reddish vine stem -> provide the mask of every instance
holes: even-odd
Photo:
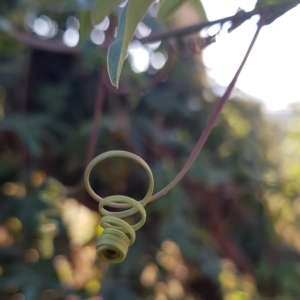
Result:
[[[201,135],[199,139],[189,157],[185,164],[181,170],[173,180],[164,188],[160,191],[155,194],[151,197],[150,201],[154,201],[164,195],[169,191],[183,178],[190,168],[194,162],[203,147],[215,124],[224,106],[228,100],[238,78],[249,56],[259,34],[259,33],[265,22],[265,14],[262,14],[256,31],[254,36],[247,51],[243,60],[241,64],[225,92],[215,107]]]
[[[84,165],[85,170],[87,166],[94,156],[97,142],[97,138],[99,130],[99,123],[102,113],[105,96],[105,88],[103,80],[104,76],[105,68],[103,67],[100,72],[99,77],[99,79],[97,87],[97,92],[95,101],[95,105],[93,118],[92,123],[92,127],[89,138],[87,147],[85,160]],[[67,187],[68,194],[75,194],[84,186],[84,182],[81,178],[80,182],[73,186],[71,186]]]
[[[20,114],[26,114],[27,110],[27,101],[28,95],[30,68],[32,56],[30,49],[26,54],[27,56],[27,61],[24,67],[24,69],[22,73],[18,82],[18,84],[16,92],[18,99],[18,107]]]
[[[102,113],[105,96],[105,90],[103,78],[104,78],[104,73],[105,71],[103,67],[99,75],[99,80],[95,106],[93,119],[92,128],[89,139],[86,155],[85,164],[85,168],[86,168],[90,161],[93,159],[95,152],[97,142],[97,138],[99,131],[99,123]]]
[[[22,43],[38,49],[42,49],[46,51],[61,53],[76,54],[80,54],[81,49],[77,46],[78,47],[69,47],[63,44],[61,44],[52,40],[47,40],[41,39],[34,35],[26,32],[19,32],[17,29],[13,28],[11,30],[5,31],[0,29],[0,31],[4,32],[16,40]]]

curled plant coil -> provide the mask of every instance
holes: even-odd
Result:
[[[85,185],[88,192],[92,198],[99,202],[99,211],[101,216],[100,225],[104,230],[102,234],[98,237],[97,244],[97,256],[103,261],[110,263],[118,263],[124,260],[127,254],[129,246],[133,244],[136,236],[135,231],[141,228],[144,224],[146,220],[146,212],[144,207],[149,201],[152,195],[154,187],[154,180],[151,170],[144,160],[138,156],[129,152],[123,151],[110,151],[102,154],[93,159],[87,167],[85,174]],[[148,190],[146,195],[142,200],[138,201],[127,196],[119,195],[110,196],[103,198],[96,194],[90,186],[89,177],[91,171],[96,164],[108,158],[112,158],[113,157],[119,157],[128,158],[140,164],[146,171],[150,181]],[[133,225],[131,225],[123,219],[135,214],[140,213],[141,217],[140,221]],[[107,207],[121,209],[122,211],[113,212],[104,208]]]

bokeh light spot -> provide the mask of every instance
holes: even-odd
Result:
[[[188,279],[189,272],[187,267],[183,265],[179,265],[175,267],[174,273],[177,278],[182,281]]]
[[[64,32],[63,36],[63,40],[64,44],[70,47],[74,47],[78,44],[79,40],[79,34],[78,30],[77,30],[73,28],[69,28]]]
[[[150,64],[150,54],[148,50],[141,43],[137,41],[133,41],[129,46],[128,53],[129,51],[129,60],[131,64],[132,70],[137,73],[145,72],[148,68]]]
[[[105,31],[109,28],[110,22],[109,18],[106,16],[103,21],[96,25],[95,24],[95,28],[101,31]]]
[[[155,41],[157,42],[149,43],[145,44],[145,46],[151,50],[155,50],[161,45],[161,41]]]
[[[0,226],[0,246],[3,247],[8,247],[12,245],[13,243],[13,239],[11,235],[8,231],[4,226]]]
[[[44,15],[41,15],[41,16],[35,19],[33,25],[33,31],[38,35],[43,38],[48,38],[51,32],[52,26],[53,26],[52,22],[50,18]]]
[[[164,252],[170,255],[178,255],[180,254],[180,250],[177,244],[174,242],[170,240],[165,240],[162,244],[162,246],[161,247]]]
[[[104,43],[105,39],[105,33],[102,31],[96,28],[94,28],[91,32],[90,37],[93,43],[97,45],[100,45]]]
[[[184,290],[182,285],[180,281],[176,279],[172,279],[168,282],[167,287],[168,285],[168,294],[169,298],[174,299],[181,299],[184,295]]]
[[[66,27],[68,28],[72,28],[78,31],[80,27],[80,23],[78,19],[76,17],[72,16],[68,17],[68,18],[66,22]]]
[[[167,59],[167,55],[161,52],[155,52],[151,57],[151,61],[150,59],[151,65],[152,67],[158,70],[162,68],[165,64]]]
[[[156,265],[152,263],[145,267],[141,275],[141,283],[144,287],[148,288],[152,286],[156,283],[158,276],[158,269]]]
[[[72,270],[70,264],[67,259],[63,256],[60,255],[53,258],[53,264],[59,278],[64,285],[71,287],[73,282]]]
[[[6,182],[2,187],[2,191],[4,195],[9,196],[13,196],[17,194],[18,190],[18,185],[16,183],[10,182]]]
[[[155,300],[168,300],[167,296],[163,294],[160,293],[156,295]]]
[[[136,37],[138,38],[142,38],[148,36],[151,32],[152,31],[151,28],[144,24],[145,23],[140,22],[137,27],[135,34]]]
[[[39,257],[39,254],[37,250],[32,248],[33,249],[28,249],[25,253],[25,260],[30,263],[32,263],[38,261]]]
[[[46,179],[46,175],[45,172],[41,171],[42,170],[39,170],[32,172],[30,175],[31,184],[35,187],[37,187],[41,185],[45,180]]]
[[[86,292],[90,294],[94,294],[98,292],[100,290],[101,286],[99,281],[95,279],[90,281],[85,285],[85,288]]]
[[[11,218],[8,218],[5,224],[7,229],[11,232],[13,233],[17,233],[21,231],[22,229],[22,224],[20,220],[18,218],[14,217],[9,217]]]

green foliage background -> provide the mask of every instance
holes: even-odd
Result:
[[[260,299],[293,299],[300,296],[299,277],[299,260],[300,242],[299,219],[300,210],[299,189],[300,184],[299,141],[300,126],[298,107],[289,118],[290,126],[288,132],[262,114],[260,104],[243,99],[232,99],[226,106],[206,145],[188,174],[178,186],[159,200],[146,206],[148,215],[146,225],[137,232],[137,239],[124,262],[109,267],[95,258],[95,238],[102,232],[98,225],[97,204],[88,196],[82,183],[99,85],[105,92],[103,110],[100,120],[96,125],[98,129],[95,154],[117,149],[134,152],[144,158],[153,170],[156,192],[173,179],[182,167],[205,125],[217,97],[199,80],[202,74],[195,59],[183,60],[175,57],[166,79],[142,93],[119,94],[105,85],[106,51],[89,42],[89,33],[92,27],[89,17],[94,1],[60,1],[8,1],[1,1],[0,69],[0,299],[52,300],[65,299],[113,300],[140,299],[154,300],[177,299],[237,300]],[[76,15],[82,22],[79,52],[60,53],[31,47],[11,36],[10,25],[22,31],[24,16],[33,11],[38,15],[45,14],[56,20],[60,29],[65,30],[64,24],[70,15]],[[101,163],[92,173],[91,184],[100,195],[125,194],[138,199],[142,198],[147,188],[147,178],[142,169],[125,160],[115,159]],[[150,81],[154,75],[133,73],[125,60],[120,87],[133,89]],[[149,26],[158,28],[163,25],[152,19]],[[167,44],[162,42],[160,49],[167,50]]]

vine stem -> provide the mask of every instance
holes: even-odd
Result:
[[[187,35],[201,30],[201,29],[209,27],[215,24],[219,24],[221,25],[228,21],[245,21],[249,19],[255,15],[262,15],[263,12],[267,13],[271,11],[275,11],[280,9],[287,4],[276,4],[256,8],[248,12],[238,13],[229,17],[223,18],[216,20],[204,22],[182,28],[168,29],[155,32],[146,37],[142,38],[135,38],[142,43],[149,43],[154,42],[159,40],[163,40]],[[71,47],[61,44],[50,39],[46,40],[41,39],[34,35],[30,33],[23,32],[19,32],[16,28],[11,25],[8,29],[0,26],[0,31],[5,33],[13,38],[18,41],[34,48],[42,49],[53,52],[62,53],[66,53],[76,55],[82,54],[82,50],[80,46]],[[110,43],[106,42],[98,48],[108,48]]]
[[[104,102],[105,97],[104,76],[105,71],[102,67],[99,75],[99,79],[95,106],[93,119],[91,132],[90,135],[86,154],[85,165],[85,169],[94,156],[97,142],[97,138],[99,131],[99,123],[102,113]]]
[[[215,124],[224,106],[228,100],[234,87],[243,68],[255,43],[260,31],[263,26],[265,22],[265,14],[263,13],[260,19],[254,36],[240,66],[226,90],[224,94],[216,105],[199,139],[185,164],[181,170],[173,180],[164,188],[155,194],[151,197],[150,201],[156,200],[162,196],[166,195],[185,175],[188,171],[194,162],[203,147]]]
[[[85,157],[84,165],[84,169],[86,169],[88,165],[93,158],[95,153],[97,143],[97,139],[99,131],[99,123],[102,115],[103,107],[105,99],[105,88],[103,80],[105,71],[104,66],[100,69],[95,102],[95,104],[91,130],[88,138],[88,142]],[[76,194],[81,190],[84,185],[84,181],[82,179],[75,185],[66,187],[68,195]]]

